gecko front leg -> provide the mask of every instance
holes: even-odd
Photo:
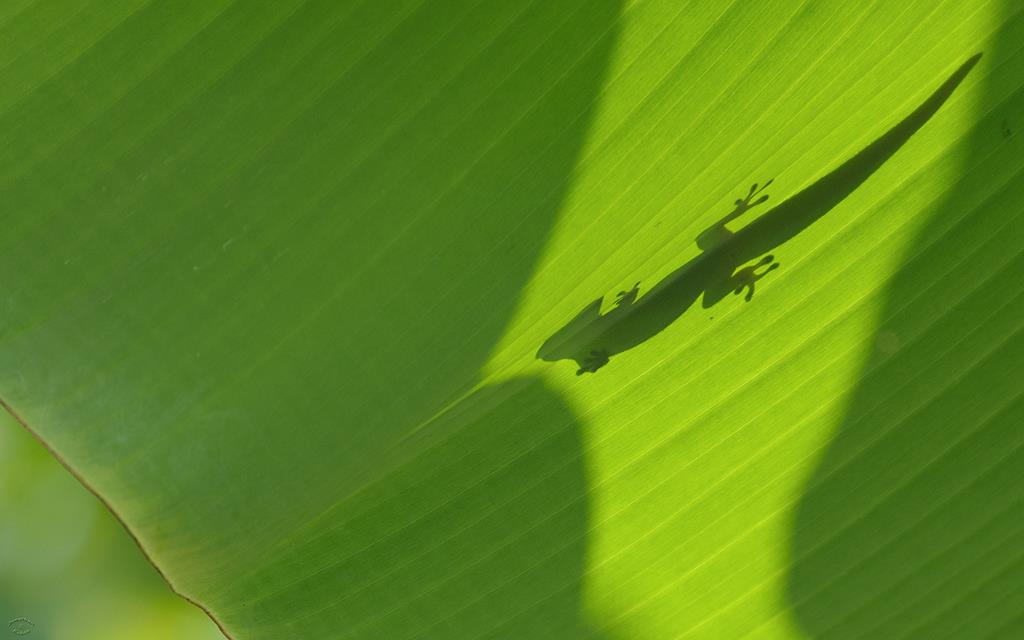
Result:
[[[578,377],[584,373],[593,373],[608,363],[610,359],[608,352],[603,349],[595,349],[590,351],[588,355],[584,357],[581,361],[577,361],[579,368],[575,373]]]
[[[631,305],[637,298],[639,291],[639,281],[628,291],[620,291],[616,296],[616,300],[614,304],[615,308]]]

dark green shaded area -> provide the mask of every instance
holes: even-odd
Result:
[[[997,37],[976,124],[965,141],[964,171],[919,234],[890,285],[871,352],[843,423],[808,483],[794,525],[788,600],[806,634],[813,638],[1014,638],[1024,636],[1024,545],[1024,473],[1024,398],[1024,340],[1020,323],[1024,310],[1019,278],[1024,272],[1024,194],[1020,189],[1024,157],[1021,138],[1014,130],[1024,109],[1024,93],[1007,89],[1016,86],[1024,61],[1019,45],[1024,37],[1024,21],[1019,14],[1010,18]]]
[[[302,582],[309,567],[343,565],[346,547],[297,547],[306,560],[280,564],[257,585],[242,578],[267,562],[275,545],[347,514],[338,506],[376,481],[384,488],[398,481],[389,474],[426,448],[440,469],[454,462],[432,450],[448,433],[413,448],[398,446],[409,433],[479,381],[479,370],[506,326],[565,197],[596,105],[617,33],[620,0],[483,4],[463,0],[379,2],[290,1],[264,3],[185,1],[170,6],[145,2],[92,34],[96,41],[44,78],[41,71],[15,65],[0,79],[19,90],[38,81],[0,110],[0,191],[5,227],[0,243],[0,396],[115,506],[177,587],[253,638],[281,638],[290,627],[333,638],[396,603],[411,581],[347,609],[335,597],[360,583],[351,571],[332,573],[312,595]],[[429,601],[437,614],[458,611],[493,581],[515,580],[523,559],[503,553],[486,575],[455,579],[456,590]],[[577,447],[576,423],[547,391],[533,387],[525,396],[547,407],[530,427],[560,429],[567,453]],[[283,611],[273,629],[254,627],[242,606],[268,590]],[[578,548],[522,588],[577,579],[583,552]],[[442,576],[460,556],[455,547],[442,549],[416,567],[418,580]],[[576,596],[559,599],[550,638],[576,624]],[[586,531],[585,509],[557,521],[560,532],[577,538]],[[420,625],[413,613],[381,623],[392,631]],[[418,501],[447,497],[448,486],[422,485]],[[558,488],[567,495],[584,490],[578,468]],[[534,518],[509,511],[498,529]],[[432,531],[410,532],[406,544],[431,539]],[[46,21],[30,7],[22,21]],[[523,591],[498,611],[512,612]],[[530,480],[512,469],[512,485]]]
[[[334,638],[408,640],[414,638],[463,638],[552,639],[592,637],[579,609],[588,522],[587,485],[577,421],[556,393],[537,379],[523,378],[488,387],[469,395],[435,425],[444,431],[449,421],[458,431],[441,445],[421,455],[276,548],[259,572],[235,580],[225,597],[243,606],[227,619],[229,628],[250,629],[252,637],[283,637],[288,631],[308,628],[303,620],[314,616]],[[304,570],[283,594],[275,586],[278,576],[294,567]]]

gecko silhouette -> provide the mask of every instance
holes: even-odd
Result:
[[[763,192],[773,181],[752,185],[745,198],[735,200],[734,210],[698,235],[696,243],[702,252],[660,281],[643,296],[639,296],[639,282],[631,290],[619,292],[611,309],[601,315],[602,297],[597,298],[547,340],[536,353],[544,361],[574,360],[578,367],[576,374],[593,373],[608,363],[611,357],[634,347],[657,335],[685,312],[703,294],[702,307],[709,308],[731,293],[738,295],[746,290],[745,300],[750,301],[754,295],[755,283],[779,266],[770,252],[797,235],[833,208],[868,178],[935,114],[983,55],[978,53],[963,64],[919,106],[905,118],[844,163],[811,185],[775,207],[739,231],[730,231],[726,225],[769,198]],[[762,255],[756,263],[743,266]]]

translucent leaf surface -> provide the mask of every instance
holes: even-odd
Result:
[[[1016,2],[709,3],[662,0],[475,3],[461,0],[86,2],[12,0],[0,11],[0,399],[119,516],[175,589],[204,608],[232,638],[551,639],[1012,637],[1024,633],[1022,337],[1024,18]]]

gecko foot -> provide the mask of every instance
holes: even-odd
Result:
[[[739,211],[744,211],[752,207],[763,203],[768,200],[768,194],[763,195],[755,201],[754,198],[757,195],[762,193],[767,187],[771,185],[774,179],[770,179],[762,185],[755,183],[750,187],[747,195],[743,198],[737,199],[734,203]]]
[[[733,291],[734,295],[738,295],[747,289],[747,293],[744,299],[748,302],[752,300],[755,290],[755,283],[773,270],[779,267],[779,263],[775,262],[773,255],[767,255],[754,265],[742,268],[734,274],[733,279],[737,286]],[[757,269],[767,266],[764,271],[758,273]]]
[[[577,377],[578,376],[588,372],[592,374],[609,362],[609,356],[607,351],[603,350],[592,350],[588,356],[581,361],[577,361],[580,367],[576,372]]]
[[[618,307],[633,303],[637,298],[639,290],[639,282],[637,282],[629,291],[619,291],[616,297],[615,307]]]

